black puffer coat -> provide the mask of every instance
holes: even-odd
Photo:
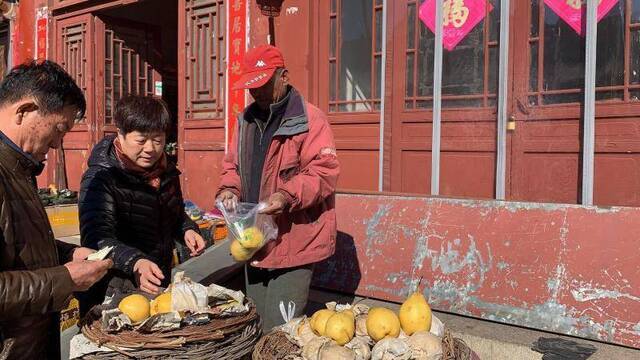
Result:
[[[105,295],[117,288],[121,289],[133,286],[135,279],[132,268],[138,259],[145,258],[151,260],[161,268],[165,277],[163,287],[170,282],[172,257],[175,241],[184,242],[184,233],[190,229],[198,231],[196,224],[188,218],[184,211],[184,204],[179,179],[179,172],[173,163],[169,162],[166,171],[162,176],[160,189],[156,190],[141,177],[124,170],[116,157],[113,142],[114,136],[109,136],[102,140],[93,150],[88,163],[89,167],[82,179],[79,202],[81,241],[83,246],[98,249],[108,246],[115,246],[111,256],[114,262],[114,269],[99,283],[90,289],[88,293],[80,295],[81,312],[85,313],[90,307],[103,301]]]

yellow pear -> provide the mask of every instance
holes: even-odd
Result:
[[[121,300],[118,306],[119,310],[130,318],[131,322],[135,324],[139,323],[147,319],[150,315],[150,307],[149,300],[145,296],[138,294],[134,294],[128,296]]]
[[[355,320],[356,316],[354,311],[353,308],[352,308],[341,311],[340,312],[351,317],[355,323]]]
[[[409,336],[419,331],[429,331],[431,327],[432,313],[430,308],[423,294],[419,292],[415,292],[407,298],[405,302],[400,306],[399,317],[402,329]]]
[[[325,328],[325,336],[326,336],[334,340],[339,345],[344,345],[352,340],[355,334],[355,320],[351,311],[347,310],[348,311],[335,313],[327,320]]]
[[[310,324],[312,329],[317,335],[321,336],[325,336],[326,324],[329,318],[335,314],[335,312],[331,310],[327,309],[321,309],[314,313],[310,320]]]
[[[242,232],[242,236],[238,240],[243,247],[247,249],[253,250],[261,247],[264,241],[264,237],[261,231],[256,227],[251,227],[246,229]]]
[[[385,338],[397,338],[400,333],[400,322],[397,315],[392,311],[386,308],[377,307],[370,310],[369,311],[366,323],[367,332],[372,339],[377,342]]]
[[[240,262],[250,260],[253,254],[252,251],[243,247],[237,240],[233,240],[230,245],[230,249],[232,257],[237,261]]]
[[[171,292],[165,292],[157,297],[151,301],[150,308],[150,315],[153,316],[159,314],[167,313],[172,311],[172,301]]]

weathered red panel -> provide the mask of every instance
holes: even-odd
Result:
[[[440,194],[444,196],[480,198],[486,198],[490,199],[494,198],[495,180],[495,153],[491,152],[450,152],[442,151],[441,156]]]
[[[400,159],[402,161],[401,176],[401,192],[408,192],[426,194],[430,193],[431,169],[431,152],[423,151],[417,151],[403,150]]]
[[[379,151],[340,150],[338,157],[340,164],[340,175],[337,186],[341,189],[352,189],[376,191],[378,188],[378,171]]]
[[[581,176],[579,153],[554,153],[537,152],[523,154],[517,161],[523,163],[517,167],[517,171],[521,171],[521,179],[526,179],[526,183],[521,183],[518,191],[519,195],[516,199],[525,199],[528,201],[576,203],[580,197],[579,188],[579,179]]]
[[[394,301],[402,301],[423,276],[424,291],[434,308],[492,320],[632,346],[640,348],[640,274],[637,235],[640,231],[640,208],[602,208],[565,205],[367,195],[339,195],[337,199],[339,238],[337,255],[317,270],[316,286]]]
[[[89,155],[90,155],[89,150],[84,149],[80,149],[76,150],[65,149],[65,158],[68,186],[69,189],[77,191],[80,189],[80,184],[82,176],[87,168],[87,163]]]
[[[215,194],[219,183],[219,179],[224,151],[184,151],[184,161],[182,166],[185,170],[183,177],[182,186],[184,199],[192,201],[204,209],[209,209],[213,207],[215,198]]]
[[[638,206],[640,203],[640,157],[636,154],[628,153],[598,154],[595,155],[594,176],[594,203],[602,205]]]

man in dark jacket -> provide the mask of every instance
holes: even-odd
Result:
[[[198,255],[204,248],[204,241],[198,232],[197,225],[186,215],[179,180],[179,172],[174,163],[168,160],[164,152],[166,132],[170,124],[170,116],[164,102],[155,98],[131,95],[120,100],[116,106],[115,120],[118,131],[117,136],[108,136],[96,145],[89,160],[89,167],[82,178],[79,204],[81,239],[83,245],[95,249],[107,246],[113,246],[114,267],[103,280],[80,298],[81,314],[117,291],[123,293],[130,292],[138,288],[150,294],[157,294],[160,286],[166,287],[170,283],[171,267],[175,241],[182,241],[191,251],[191,255]]]
[[[59,311],[65,308],[72,296],[73,291],[85,290],[103,276],[112,264],[111,260],[95,261],[84,260],[94,250],[72,246],[54,239],[47,215],[38,197],[35,178],[43,169],[43,162],[49,149],[59,147],[63,136],[73,127],[75,120],[83,117],[86,105],[81,91],[70,76],[56,64],[47,61],[40,63],[29,63],[14,68],[4,79],[0,85],[0,343],[0,359],[56,359],[60,357],[59,346]]]

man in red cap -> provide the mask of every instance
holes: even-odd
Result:
[[[292,300],[296,305],[295,316],[301,316],[306,305],[314,264],[334,254],[336,237],[335,192],[339,169],[333,137],[326,115],[316,107],[306,102],[298,91],[289,84],[288,72],[281,51],[273,46],[263,45],[251,50],[245,55],[242,66],[243,75],[233,89],[248,89],[255,101],[240,114],[232,143],[225,158],[217,198],[228,208],[234,208],[238,201],[256,203],[263,201],[269,204],[264,213],[274,215],[279,231],[278,240],[269,242],[246,266],[247,295],[255,301],[266,330],[283,322],[279,307],[280,301],[287,305]]]

